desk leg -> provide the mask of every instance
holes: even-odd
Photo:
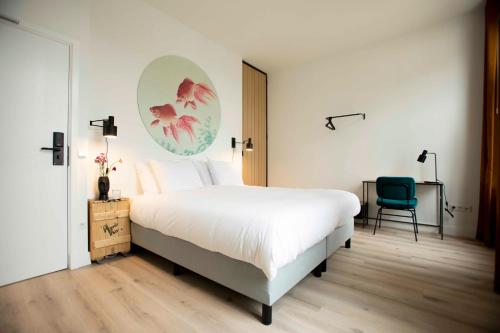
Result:
[[[444,231],[443,216],[444,206],[443,202],[444,198],[443,191],[443,186],[442,183],[439,187],[439,198],[440,202],[439,213],[439,219],[440,225],[439,229],[440,229],[441,238],[443,241],[444,235]]]
[[[363,230],[365,227],[366,218],[365,203],[365,182],[363,182],[363,200],[361,208],[361,212],[363,217]]]
[[[368,219],[369,213],[369,182],[367,182],[366,185],[366,206],[365,215],[364,213],[366,220],[366,225],[369,226],[369,217]]]

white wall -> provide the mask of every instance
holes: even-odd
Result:
[[[425,148],[438,154],[438,175],[446,184],[450,204],[472,206],[472,213],[456,213],[455,219],[445,218],[445,233],[472,236],[475,232],[478,204],[482,99],[483,43],[483,7],[476,11],[432,27],[397,38],[342,54],[328,59],[269,73],[269,180],[271,186],[317,187],[336,188],[352,191],[361,197],[361,180],[384,175],[408,175],[420,180],[433,180],[433,164],[431,155],[425,164],[416,163],[417,155]],[[421,222],[436,223],[435,191],[419,189],[418,195],[421,202],[418,213]],[[335,120],[336,131],[332,132],[324,127],[326,116],[366,112],[366,121],[358,117]]]
[[[118,171],[110,176],[111,189],[120,189],[125,196],[135,193],[136,188],[134,163],[138,160],[155,159],[176,159],[184,157],[172,154],[156,143],[144,127],[139,114],[137,104],[137,90],[139,79],[145,67],[156,58],[169,54],[183,56],[198,64],[210,77],[217,91],[221,106],[221,124],[216,140],[206,151],[192,158],[209,158],[231,160],[230,137],[240,138],[242,134],[242,116],[241,57],[214,43],[161,12],[137,0],[92,1],[90,16],[91,37],[90,41],[91,59],[91,106],[89,112],[89,119],[101,119],[113,114],[118,128],[118,137],[110,141],[110,160],[123,158],[125,163]],[[97,190],[97,168],[92,158],[106,149],[101,129],[89,128],[90,137],[89,146],[89,198],[95,197]],[[236,154],[237,163],[242,157]]]
[[[113,114],[118,127],[118,138],[110,144],[110,158],[122,157],[125,162],[120,171],[111,177],[111,188],[121,189],[124,196],[135,192],[135,178],[133,167],[135,160],[149,158],[166,159],[175,157],[154,142],[144,128],[138,113],[136,95],[137,85],[142,71],[149,62],[163,55],[174,54],[186,57],[198,64],[208,74],[216,88],[220,100],[222,116],[219,133],[213,145],[197,158],[210,157],[227,160],[231,159],[230,136],[241,137],[242,130],[241,95],[241,57],[223,48],[175,20],[138,0],[9,0],[0,2],[0,13],[19,20],[23,24],[62,38],[73,44],[74,48],[72,121],[70,125],[71,137],[71,156],[69,250],[71,269],[90,263],[87,247],[87,198],[95,198],[97,170],[93,161],[94,156],[105,149],[102,133],[98,129],[88,127],[89,120],[103,118]],[[235,162],[240,162],[237,153]]]

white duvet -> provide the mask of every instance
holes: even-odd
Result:
[[[359,199],[352,193],[336,190],[271,188],[247,186],[211,186],[192,190],[178,191],[170,194],[142,195],[133,199],[131,205],[131,218],[133,222],[158,231],[164,234],[185,240],[205,249],[219,253],[254,265],[262,270],[270,281],[275,277],[279,268],[293,261],[296,257],[327,236],[343,223],[353,223],[353,218],[360,210]]]

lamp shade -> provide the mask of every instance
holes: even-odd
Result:
[[[117,135],[117,126],[114,125],[114,118],[113,116],[109,116],[107,120],[105,118],[103,121],[103,136],[108,137],[116,137]]]
[[[253,144],[251,140],[251,138],[249,138],[246,143],[245,150],[249,151],[253,151]]]
[[[418,156],[417,161],[421,163],[424,163],[426,159],[426,156],[428,152],[427,150],[423,150],[423,152]]]

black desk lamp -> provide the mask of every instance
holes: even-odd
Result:
[[[434,155],[435,169],[435,179],[435,183],[440,183],[443,188],[443,192],[445,201],[445,206],[444,210],[453,218],[455,217],[452,213],[455,207],[453,206],[451,210],[449,208],[448,199],[447,201],[446,191],[444,183],[443,183],[438,180],[437,173],[437,155],[436,153],[428,152],[427,150],[423,150],[423,152],[418,156],[417,161],[421,163],[424,163],[428,154]],[[423,182],[430,183],[434,183],[434,182],[430,181],[425,181]]]
[[[435,173],[435,181],[436,183],[440,181],[438,181],[437,172],[437,157],[436,153],[428,152],[427,150],[423,150],[423,152],[418,156],[417,161],[421,163],[424,163],[427,157],[427,153],[428,154],[434,155]]]

